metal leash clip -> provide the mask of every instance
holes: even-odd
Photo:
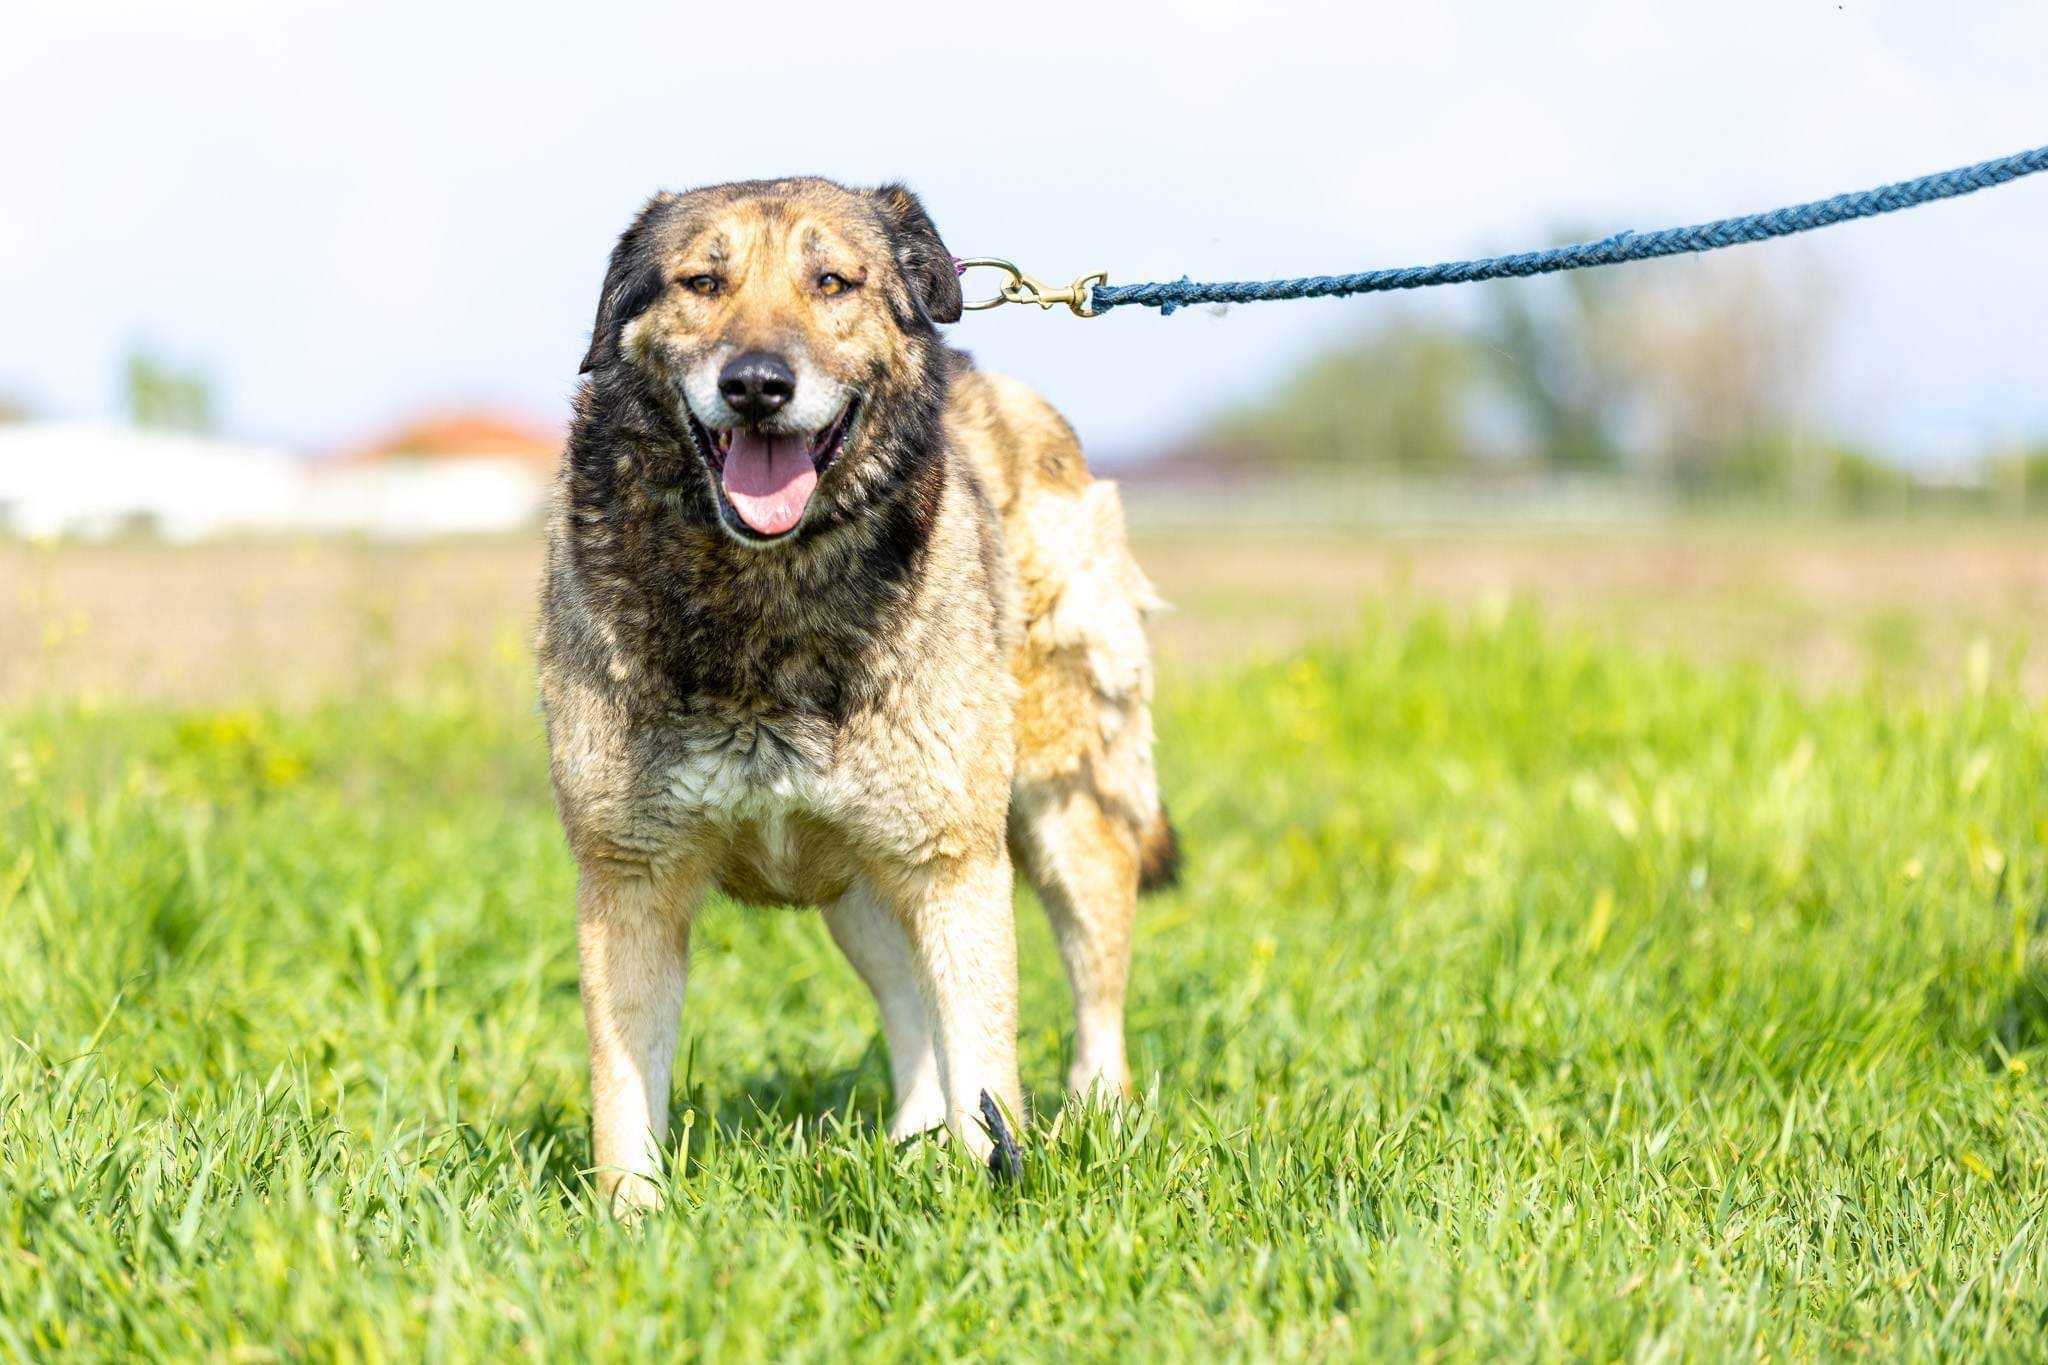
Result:
[[[956,258],[956,271],[963,275],[972,268],[988,268],[1000,271],[1007,277],[996,295],[984,299],[962,303],[963,309],[971,311],[990,309],[1006,303],[1035,304],[1043,310],[1064,304],[1078,317],[1093,317],[1097,315],[1091,303],[1091,293],[1094,287],[1107,282],[1107,271],[1099,271],[1084,275],[1065,286],[1050,285],[1028,274],[1012,262],[1001,257]]]

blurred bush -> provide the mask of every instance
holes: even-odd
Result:
[[[1351,339],[1313,359],[1267,398],[1224,414],[1215,425],[1214,443],[1226,460],[1312,467],[1365,461],[1380,471],[1411,475],[1443,475],[1467,469],[1475,459],[1468,410],[1485,363],[1467,335],[1409,323]]]
[[[1991,462],[1989,482],[1994,500],[2008,510],[2032,514],[2048,512],[2048,440],[2038,445],[1999,456]]]
[[[123,390],[129,417],[138,427],[206,434],[215,428],[215,409],[212,384],[201,371],[178,368],[145,349],[132,350],[124,361]]]

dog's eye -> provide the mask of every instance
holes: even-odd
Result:
[[[817,286],[820,292],[827,296],[837,295],[855,287],[853,282],[834,272],[825,272],[818,277]]]
[[[722,287],[721,281],[715,275],[701,274],[685,278],[682,283],[692,292],[698,295],[708,297],[718,294]]]

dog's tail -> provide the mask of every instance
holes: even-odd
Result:
[[[1182,854],[1177,832],[1162,803],[1153,819],[1140,836],[1140,860],[1139,889],[1141,894],[1173,887],[1179,883]]]

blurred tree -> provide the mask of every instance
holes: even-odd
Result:
[[[0,393],[0,423],[10,423],[26,421],[33,415],[26,403],[11,395]]]
[[[145,350],[135,349],[126,357],[124,383],[126,405],[130,418],[137,426],[197,433],[212,431],[214,418],[211,385],[200,372],[178,370]]]
[[[1810,430],[1805,407],[1830,313],[1828,293],[1812,271],[1751,258],[1671,261],[1647,268],[1578,272],[1547,280],[1489,285],[1477,324],[1464,328],[1402,316],[1314,356],[1269,394],[1221,414],[1204,446],[1229,462],[1300,468],[1338,467],[1424,477],[1532,463],[1558,474],[1635,473],[1692,493],[1840,499],[1861,504],[1898,495],[1904,482],[1880,462]]]
[[[1700,491],[1773,491],[1810,495],[1826,492],[1840,447],[1806,433],[1805,399],[1812,387],[1830,311],[1826,291],[1813,273],[1789,268],[1769,273],[1755,258],[1733,257],[1672,262],[1634,275],[1588,316],[1584,347],[1609,380],[1607,390],[1625,419],[1637,457],[1650,471],[1682,489]]]
[[[1541,286],[1509,283],[1491,291],[1479,333],[1488,361],[1505,397],[1528,429],[1539,461],[1555,471],[1612,472],[1623,466],[1622,452],[1615,426],[1625,381],[1601,360],[1593,344],[1618,290],[1610,272],[1573,272],[1556,281],[1549,293],[1554,306],[1545,308]]]
[[[1645,268],[1586,271],[1499,286],[1489,293],[1479,331],[1501,389],[1529,430],[1534,452],[1546,468],[1562,471],[1637,470],[1687,488],[1792,490],[1824,481],[1833,461],[1823,442],[1809,451],[1800,433],[1802,399],[1810,385],[1829,315],[1827,292],[1812,271],[1782,265],[1767,274],[1759,257],[1676,260]],[[1588,240],[1587,232],[1554,233],[1556,241]]]

